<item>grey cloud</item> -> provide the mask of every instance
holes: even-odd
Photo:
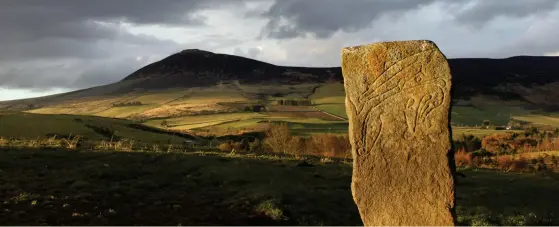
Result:
[[[140,68],[152,62],[145,60],[137,60],[134,58],[124,58],[113,61],[109,61],[101,62],[95,64],[91,66],[77,77],[78,78],[74,80],[67,84],[67,87],[76,88],[85,88],[94,86],[103,85],[119,81],[124,75],[128,75]]]
[[[84,1],[66,0],[51,0],[47,1],[39,0],[30,0],[26,1],[16,0],[2,0],[0,4],[2,19],[14,19],[18,19],[26,21],[34,21],[27,24],[30,25],[35,24],[38,26],[43,23],[51,21],[82,21],[83,19],[106,20],[126,20],[133,23],[142,24],[187,24],[192,23],[196,24],[200,23],[199,19],[189,13],[191,13],[203,8],[212,6],[213,3],[227,4],[227,1],[205,0],[167,0],[164,2],[148,0],[121,0],[117,1],[109,0]]]
[[[120,60],[126,57],[133,58],[147,54],[154,56],[164,56],[180,50],[182,45],[170,40],[161,40],[151,36],[130,34],[119,22],[126,22],[144,25],[179,26],[202,26],[205,19],[196,12],[203,9],[230,6],[235,2],[222,0],[169,0],[164,2],[148,0],[106,0],[86,1],[64,0],[31,0],[27,1],[13,0],[2,0],[0,4],[0,72],[0,87],[43,89],[54,87],[63,87],[76,88],[87,87],[89,83],[96,85],[112,82],[120,79],[143,65],[136,61]]]
[[[68,78],[58,75],[71,72],[75,68],[68,68],[61,64],[56,64],[54,65],[47,65],[31,67],[27,67],[24,65],[13,66],[0,72],[0,87],[9,88],[32,88],[40,90],[44,88],[63,87],[68,84]]]
[[[301,37],[305,37],[309,34],[321,39],[330,38],[336,31],[355,32],[370,27],[374,21],[385,15],[390,15],[397,19],[406,13],[424,6],[436,3],[443,5],[455,15],[455,20],[463,24],[473,25],[478,28],[497,17],[502,16],[521,18],[537,14],[547,13],[556,8],[558,1],[554,0],[536,0],[532,1],[516,0],[499,1],[495,0],[477,0],[473,1],[461,0],[452,1],[432,0],[353,0],[349,1],[329,0],[276,0],[270,8],[258,14],[269,21],[262,29],[260,38],[266,38],[287,39]],[[255,12],[250,12],[250,16],[254,16]]]
[[[0,71],[0,87],[7,88],[26,88],[36,90],[47,90],[50,88],[64,88],[79,89],[112,83],[118,81],[138,69],[164,56],[156,56],[156,59],[146,57],[140,60],[132,57],[111,58],[111,59],[88,61],[90,62],[79,61],[64,63],[64,60],[59,63],[49,63],[33,62],[29,64],[22,63],[6,67],[6,65],[0,65],[0,68],[5,68],[6,70]]]
[[[108,58],[114,55],[114,50],[120,50],[132,47],[145,48],[155,48],[168,49],[171,47],[179,47],[178,43],[168,40],[161,40],[154,37],[141,34],[135,35],[124,31],[120,31],[119,28],[114,26],[105,26],[99,31],[105,31],[104,36],[100,36],[96,38],[70,38],[52,37],[46,36],[34,41],[22,41],[4,42],[6,45],[0,45],[0,61],[23,61],[43,59],[78,58],[83,59],[99,59]],[[85,26],[84,30],[91,27]]]
[[[251,58],[257,58],[261,51],[260,49],[256,48],[248,48],[246,52],[244,51],[240,48],[236,48],[234,51],[234,55],[246,57]]]
[[[401,12],[413,9],[425,4],[430,4],[434,0],[354,0],[350,1],[328,0],[276,0],[274,4],[266,11],[260,15],[270,20],[262,30],[264,37],[284,39],[304,36],[308,33],[312,34],[319,38],[327,38],[337,31],[353,32],[364,28],[370,25],[372,21],[386,13]]]
[[[55,87],[76,88],[88,87],[87,82],[97,85],[113,82],[122,78],[131,72],[130,67],[142,67],[133,61],[119,61],[124,57],[128,56],[133,58],[147,54],[164,56],[180,50],[180,44],[167,40],[162,40],[146,35],[134,35],[121,30],[113,25],[99,30],[106,31],[106,35],[95,38],[79,38],[43,37],[35,41],[3,42],[0,46],[0,87],[43,89]],[[106,70],[113,70],[112,74]],[[96,72],[95,68],[100,68]]]
[[[478,28],[482,26],[487,22],[499,16],[504,16],[508,17],[521,18],[537,14],[542,15],[554,10],[558,6],[558,1],[554,0],[529,0],[531,1],[519,0],[494,1],[488,0],[477,0],[472,7],[462,11],[457,14],[456,19],[459,22],[473,25]]]
[[[497,51],[504,53],[510,56],[512,51],[516,51],[515,55],[541,55],[552,52],[558,52],[559,50],[559,33],[559,9],[548,14],[547,17],[543,18],[532,24],[526,31],[519,35],[518,40],[515,42],[505,46]]]

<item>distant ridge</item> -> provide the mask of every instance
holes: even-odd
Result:
[[[143,78],[147,79],[145,88],[157,89],[178,86],[207,86],[226,80],[238,80],[244,83],[259,83],[274,82],[285,83],[324,82],[328,80],[343,81],[340,67],[320,68],[279,66],[245,57],[223,54],[218,54],[198,49],[187,49],[140,69],[123,79],[123,81]],[[502,59],[478,58],[465,58],[449,59],[449,64],[452,70],[454,88],[453,95],[457,98],[467,98],[476,94],[494,95],[506,99],[518,99],[525,100],[517,89],[517,85],[522,86],[534,86],[547,84],[559,81],[559,57],[541,56],[515,56]],[[514,88],[508,87],[514,84]]]

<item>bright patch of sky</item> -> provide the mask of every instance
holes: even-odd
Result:
[[[7,89],[0,87],[0,101],[4,101],[21,99],[38,97],[56,94],[63,93],[71,91],[70,89],[64,88],[56,88],[46,91],[35,91],[27,89],[25,89],[11,88]]]

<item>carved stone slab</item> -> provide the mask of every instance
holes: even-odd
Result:
[[[445,57],[433,42],[425,40],[409,41],[385,42],[342,49],[342,69],[346,94],[346,109],[349,119],[349,134],[354,162],[352,182],[352,194],[365,225],[455,225],[454,200],[454,181],[453,174],[455,170],[451,145],[449,121],[451,78],[450,69]]]

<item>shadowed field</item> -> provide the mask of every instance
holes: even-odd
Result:
[[[293,158],[264,155],[228,155],[217,153],[153,153],[123,152],[87,152],[60,150],[21,150],[2,148],[0,152],[0,225],[331,225],[362,225],[358,213],[351,197],[350,185],[351,177],[351,163],[337,161],[323,162],[309,158],[310,165],[298,165],[299,161]],[[555,204],[559,192],[558,175],[545,175],[508,173],[480,170],[462,170],[467,177],[458,179],[457,198],[457,209],[460,225],[559,225],[559,207]]]

